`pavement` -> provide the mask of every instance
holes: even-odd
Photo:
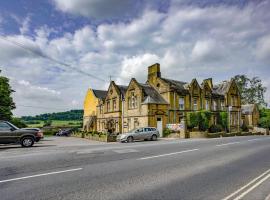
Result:
[[[238,137],[207,139],[189,139],[161,140],[154,142],[149,141],[132,143],[102,143],[79,138],[54,137],[46,138],[32,148],[22,148],[18,145],[0,145],[0,200],[27,199],[27,200],[36,199],[117,199],[181,199],[194,200],[198,199],[217,200],[243,199],[248,200],[270,200],[270,136],[244,136]]]

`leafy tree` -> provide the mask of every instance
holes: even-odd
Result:
[[[28,126],[19,118],[12,118],[11,123],[18,127],[19,128],[24,128]]]
[[[14,92],[11,87],[9,83],[9,79],[3,76],[0,76],[0,120],[11,120],[12,116],[12,110],[15,109],[15,102],[14,104],[13,99],[11,96],[12,92]],[[1,74],[1,69],[0,72]]]
[[[244,104],[253,104],[255,103],[261,106],[265,106],[267,105],[264,99],[264,95],[266,91],[266,87],[263,86],[262,83],[261,79],[258,77],[249,78],[245,75],[236,75],[234,78],[239,89],[241,97],[241,103]]]
[[[225,131],[226,133],[228,129],[228,122],[229,124],[228,119],[228,113],[226,112],[220,112],[219,115],[218,120],[218,124],[220,124]]]
[[[188,128],[192,129],[193,128],[198,126],[199,124],[199,118],[197,113],[195,112],[188,112],[187,115],[187,124]]]

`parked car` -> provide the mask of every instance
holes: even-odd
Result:
[[[43,137],[43,134],[41,130],[37,128],[18,128],[14,125],[9,122],[5,121],[0,121],[0,144],[8,144],[15,143],[20,144],[24,147],[29,147],[33,146],[35,142],[39,142]]]
[[[141,128],[137,128],[130,131],[126,133],[121,134],[117,136],[117,141],[124,142],[130,142],[142,140],[151,140],[156,141],[160,136],[159,132],[156,128],[152,127],[143,127]]]
[[[71,128],[62,130],[60,129],[56,134],[56,136],[70,136],[75,129],[76,128]]]

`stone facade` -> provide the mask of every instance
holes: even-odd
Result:
[[[207,110],[212,113],[211,120],[211,124],[217,123],[218,112],[225,111],[229,113],[230,131],[236,131],[240,129],[241,111],[240,95],[234,80],[224,81],[220,84],[214,85],[211,78],[203,80],[200,85],[195,78],[189,83],[165,78],[161,76],[160,65],[157,63],[148,67],[148,75],[146,83],[139,83],[134,77],[130,82],[128,86],[117,85],[114,81],[111,82],[105,97],[98,99],[98,103],[94,104],[96,111],[96,130],[100,132],[120,133],[125,132],[138,127],[148,126],[157,127],[161,133],[167,124],[177,124],[181,123],[185,124],[187,112],[196,112],[202,110]]]
[[[241,109],[242,111],[242,123],[249,127],[256,127],[258,126],[259,116],[259,109],[257,105],[255,104],[248,104],[246,105],[242,105]]]
[[[86,131],[90,131],[97,130],[96,118],[97,116],[97,110],[96,108],[100,100],[101,100],[106,97],[107,91],[98,90],[92,89],[88,89],[85,98],[84,103],[84,107],[83,126],[83,130]]]

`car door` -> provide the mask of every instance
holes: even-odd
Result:
[[[134,136],[134,140],[142,140],[142,138],[143,128],[138,128],[135,132]]]
[[[0,143],[5,144],[11,143],[13,142],[12,138],[13,140],[12,136],[12,132],[11,128],[12,128],[8,123],[4,122],[0,122]]]
[[[151,128],[144,128],[143,137],[145,139],[150,139],[151,137]]]

